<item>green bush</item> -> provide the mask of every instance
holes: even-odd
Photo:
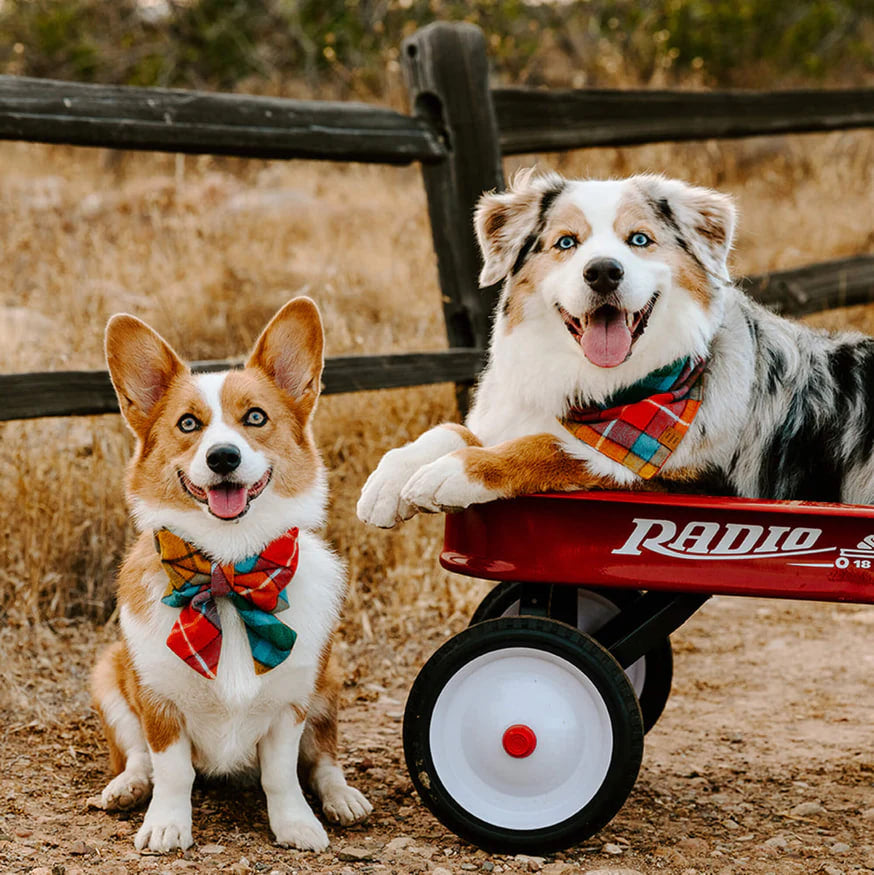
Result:
[[[593,85],[662,83],[694,76],[704,84],[757,86],[799,82],[860,80],[874,73],[874,14],[870,0],[574,0],[559,3],[524,0],[268,0],[160,0],[165,6],[138,0],[5,0],[0,9],[0,67],[4,72],[87,81],[232,89],[245,79],[247,89],[301,81],[312,89],[371,94],[382,92],[397,73],[398,46],[405,35],[434,20],[467,20],[485,30],[496,74],[505,81],[522,84]]]

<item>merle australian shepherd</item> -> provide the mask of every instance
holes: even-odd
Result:
[[[574,181],[527,171],[518,175],[508,191],[483,195],[474,220],[483,256],[482,286],[505,280],[486,367],[465,427],[449,424],[434,427],[408,445],[389,451],[365,484],[357,510],[362,521],[387,528],[419,511],[442,511],[531,492],[599,488],[693,489],[764,498],[874,504],[874,340],[857,335],[822,333],[777,316],[750,300],[730,280],[727,268],[736,212],[727,195],[651,175],[608,181]]]

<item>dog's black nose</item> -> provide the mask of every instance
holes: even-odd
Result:
[[[209,468],[214,472],[220,475],[225,475],[235,470],[241,464],[241,455],[240,451],[236,446],[229,444],[217,444],[210,448],[206,455],[206,461]]]
[[[584,278],[593,291],[602,294],[607,294],[616,290],[624,275],[624,269],[619,262],[611,258],[598,258],[589,262],[584,269]]]

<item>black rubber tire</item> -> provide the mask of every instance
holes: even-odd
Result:
[[[663,712],[671,691],[673,672],[671,639],[667,637],[645,654],[645,679],[639,698],[645,734],[655,725]],[[523,583],[515,581],[506,581],[498,584],[484,597],[472,615],[469,625],[504,616],[506,611],[519,601]],[[579,587],[613,603],[620,611],[637,598],[637,591],[597,587]]]
[[[405,759],[411,779],[424,804],[447,828],[488,852],[545,854],[582,842],[600,830],[621,808],[634,785],[640,766],[643,748],[643,727],[638,701],[626,675],[612,656],[592,638],[560,622],[532,617],[517,617],[489,620],[468,628],[445,643],[426,663],[413,684],[405,710],[403,732]],[[607,774],[592,799],[570,817],[552,825],[525,830],[491,824],[470,813],[450,795],[438,775],[431,755],[430,736],[433,711],[442,690],[454,675],[475,658],[489,652],[518,647],[537,649],[556,655],[578,670],[594,685],[609,715],[613,746]]]

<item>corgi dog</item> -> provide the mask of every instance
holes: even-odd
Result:
[[[474,217],[483,260],[480,282],[483,287],[504,280],[487,359],[465,427],[450,423],[433,428],[408,445],[388,451],[367,481],[358,504],[358,516],[367,523],[388,528],[420,511],[450,511],[483,502],[537,492],[614,488],[678,489],[771,499],[874,503],[874,406],[869,399],[874,372],[874,340],[857,335],[822,333],[777,316],[750,300],[731,282],[727,263],[737,219],[729,196],[660,176],[643,175],[621,180],[568,180],[555,173],[521,172],[506,192],[483,194]]]
[[[193,843],[191,793],[196,771],[208,776],[261,776],[271,830],[278,844],[318,852],[329,845],[327,833],[306,802],[297,773],[311,786],[328,818],[346,826],[367,817],[372,806],[358,790],[348,786],[337,760],[337,720],[341,677],[331,657],[331,642],[347,588],[343,565],[317,534],[324,521],[327,492],[325,472],[313,440],[311,418],[318,399],[323,362],[323,332],[318,308],[309,298],[299,297],[286,304],[265,328],[243,370],[194,374],[156,332],[132,315],[112,316],[106,331],[106,359],[122,413],[137,442],[126,480],[128,502],[140,534],[118,573],[118,597],[121,638],[101,655],[92,675],[92,697],[105,731],[114,776],[101,793],[99,806],[109,811],[133,807],[151,798],[134,846],[159,852],[188,848]]]

